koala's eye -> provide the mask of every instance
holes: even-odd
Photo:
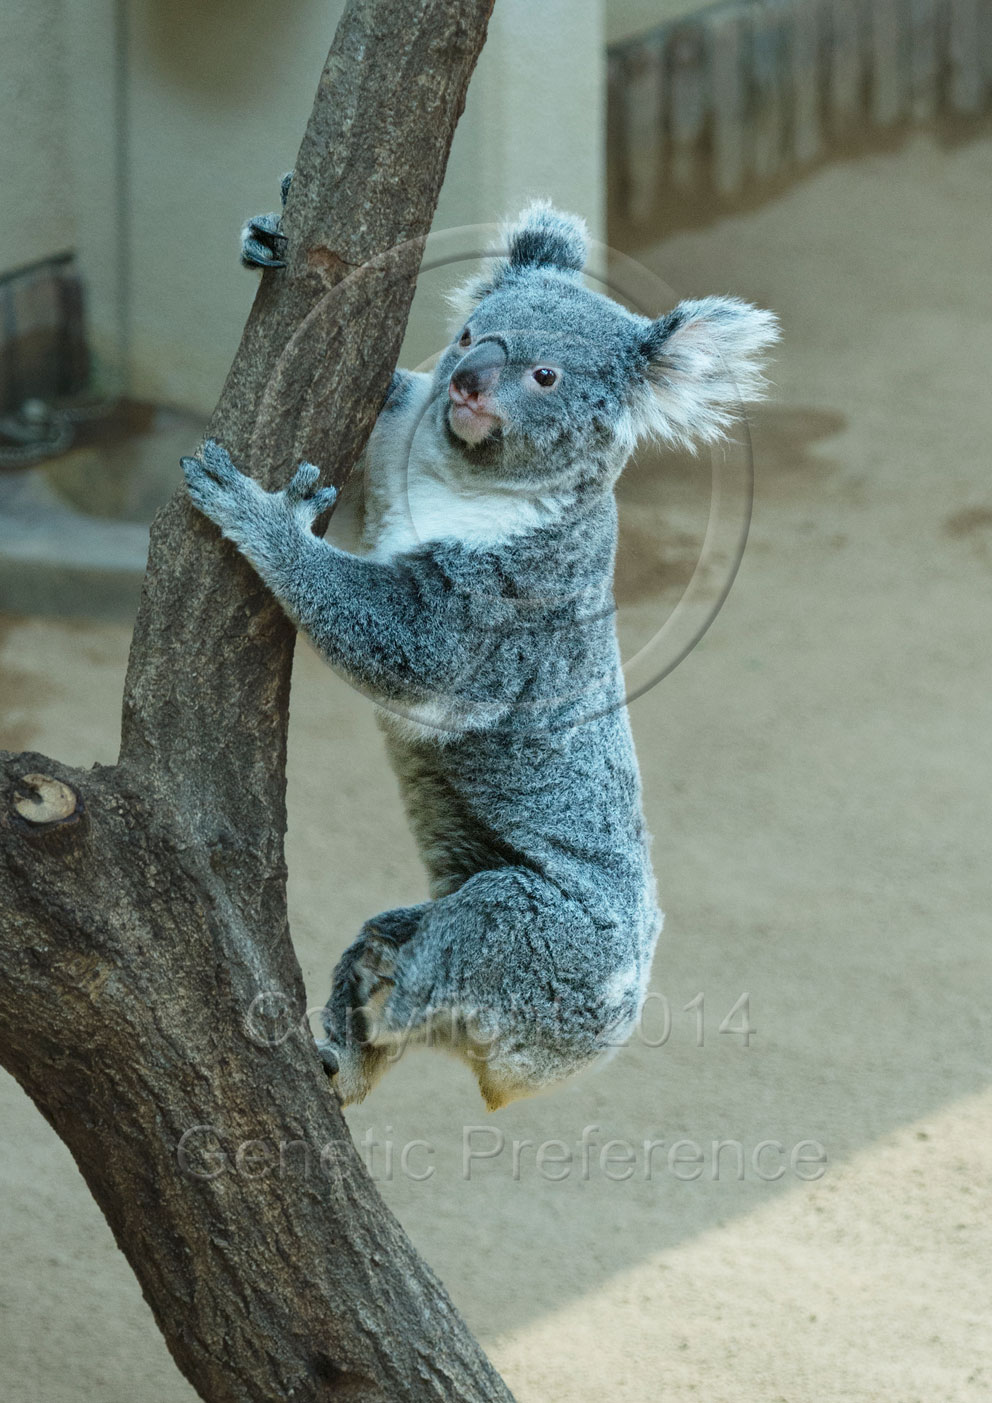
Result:
[[[466,327],[463,331],[458,341],[458,345],[461,347],[466,348],[471,345],[472,339],[470,330]]]
[[[557,372],[549,368],[543,367],[533,370],[533,378],[540,387],[545,388],[549,388],[555,384],[558,378]]]

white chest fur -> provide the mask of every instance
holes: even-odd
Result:
[[[551,522],[565,506],[560,498],[529,495],[521,491],[471,479],[471,464],[463,459],[460,449],[449,444],[439,421],[444,407],[429,404],[430,382],[426,376],[401,411],[382,416],[371,439],[366,461],[366,502],[365,543],[375,559],[387,560],[412,551],[426,542],[449,540],[484,548]]]

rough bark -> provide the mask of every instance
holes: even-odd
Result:
[[[127,678],[120,763],[83,772],[38,755],[0,755],[0,1057],[69,1147],[134,1271],[180,1369],[208,1403],[293,1400],[507,1400],[510,1396],[368,1179],[305,1031],[266,1043],[266,993],[302,1014],[303,990],[286,917],[284,757],[293,633],[252,572],[178,494],[156,521]],[[210,430],[268,486],[285,478],[301,456],[317,462],[339,483],[359,452],[389,382],[454,128],[484,35],[491,0],[351,0],[336,34],[299,157],[286,217],[291,265],[264,278]]]

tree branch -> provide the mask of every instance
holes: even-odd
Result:
[[[288,936],[285,890],[285,739],[293,633],[254,575],[178,495],[156,520],[126,683],[120,764],[83,773],[37,755],[0,755],[0,960],[0,1056],[69,1147],[133,1269],[180,1368],[207,1403],[296,1400],[509,1400],[509,1394],[370,1183],[303,1027],[269,1046],[258,996],[276,991],[302,1016],[303,983]],[[455,125],[484,35],[491,0],[351,0],[335,37],[302,146],[286,217],[291,262],[285,273],[265,275],[210,430],[268,486],[285,479],[298,457],[310,457],[339,483],[359,453],[389,383]]]

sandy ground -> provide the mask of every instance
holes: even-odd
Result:
[[[680,293],[732,290],[776,308],[785,326],[773,404],[754,420],[756,496],[752,536],[728,604],[689,659],[632,706],[667,920],[653,987],[670,1001],[671,1034],[661,1047],[663,1003],[655,998],[646,1036],[597,1074],[487,1119],[467,1070],[434,1053],[411,1054],[349,1119],[391,1203],[524,1403],[706,1399],[710,1403],[927,1403],[992,1396],[992,1278],[988,807],[992,510],[989,476],[992,269],[987,252],[992,140],[942,153],[922,138],[903,150],[824,171],[769,207],[641,253]],[[126,1266],[66,1152],[13,1083],[2,1081],[0,1367],[8,1403],[179,1403],[194,1396],[176,1372]],[[334,958],[370,912],[420,897],[424,885],[367,704],[301,649],[292,701],[289,848],[293,926],[314,1002],[321,1002]],[[0,744],[50,751],[73,763],[112,760],[127,633],[118,627],[6,618]],[[674,604],[706,515],[707,470],[644,462],[629,477],[622,596],[625,637],[649,637]],[[745,992],[753,1037],[718,1028]],[[499,1152],[463,1167],[464,1148]],[[715,559],[706,584],[715,595],[723,566]]]

